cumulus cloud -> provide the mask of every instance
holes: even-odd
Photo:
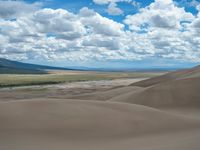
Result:
[[[180,0],[179,2],[175,2],[175,3],[177,6],[186,7],[195,7],[199,5],[200,3],[198,0]]]
[[[95,13],[87,8],[82,8],[80,11],[80,16],[83,16],[80,19],[82,23],[87,29],[88,34],[100,34],[104,36],[119,36],[124,33],[123,32],[124,25],[120,23],[114,21],[105,17],[104,17],[97,13]],[[88,14],[89,15],[84,15],[84,14]]]
[[[38,59],[57,60],[59,59],[84,61],[89,60],[139,60],[152,57],[192,61],[200,62],[200,29],[200,13],[194,15],[175,5],[172,0],[157,0],[144,8],[140,8],[138,13],[126,16],[124,23],[120,23],[108,18],[104,17],[93,10],[86,7],[82,8],[78,13],[69,12],[68,10],[62,9],[39,8],[26,14],[16,15],[16,19],[6,19],[6,17],[0,19],[0,57],[3,57],[13,59]],[[119,2],[117,1],[105,1],[98,1],[103,4],[106,3]]]
[[[62,9],[52,10],[54,9],[43,9],[34,13],[30,18],[31,21],[34,21],[31,23],[35,23],[35,30],[38,30],[35,32],[43,33],[45,34],[46,33],[50,35],[54,35],[55,37],[64,39],[71,40],[79,38],[86,32],[85,29],[81,23],[78,19],[78,16],[67,11]]]
[[[168,29],[180,28],[181,26],[181,22],[186,21],[190,22],[191,21],[195,18],[194,17],[191,13],[185,11],[184,8],[180,8],[176,6],[175,5],[172,0],[155,0],[155,2],[144,8],[140,9],[139,13],[132,15],[127,16],[125,20],[124,21],[128,26],[129,24],[130,29],[135,30],[139,30],[144,29],[144,30],[149,27],[152,28],[158,28],[156,27],[163,28],[170,28]]]
[[[136,5],[138,6],[139,3],[135,1],[131,0],[93,0],[94,3],[100,5],[107,5],[108,3],[108,7],[107,10],[106,10],[109,15],[114,15],[114,16],[123,14],[125,12],[117,6],[117,3],[121,2],[130,3],[131,5],[131,2],[133,6],[137,6]]]
[[[32,3],[25,3],[24,1],[18,0],[0,0],[0,18],[5,18],[9,19],[16,18],[18,16],[33,12],[34,11],[39,9],[40,7],[41,9],[42,3],[38,2]]]
[[[103,54],[94,55],[93,53],[97,52],[101,50],[106,51],[119,49],[118,44],[115,43],[114,38],[119,38],[124,32],[124,25],[104,17],[97,13],[92,10],[85,7],[81,9],[79,13],[75,14],[63,9],[41,9],[34,12],[26,16],[20,17],[15,20],[9,20],[5,19],[0,21],[0,38],[5,40],[1,40],[3,43],[0,48],[1,56],[4,55],[5,57],[9,56],[13,56],[15,51],[16,58],[25,58],[29,59],[29,57],[35,58],[54,59],[90,59],[93,55],[96,59],[98,55],[99,59]],[[78,56],[80,53],[81,57]]]
[[[109,15],[119,15],[123,14],[123,11],[119,8],[118,8],[116,3],[110,3],[108,7],[107,11]]]

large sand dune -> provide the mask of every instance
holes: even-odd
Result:
[[[108,140],[117,144],[125,139],[129,140],[133,140],[141,137],[170,134],[184,132],[199,129],[200,124],[200,120],[196,119],[189,119],[189,118],[164,112],[159,110],[143,106],[132,104],[127,104],[111,102],[106,102],[70,100],[50,100],[32,99],[34,100],[24,101],[2,102],[0,105],[0,130],[1,134],[0,139],[3,139],[2,135],[8,139],[9,137],[10,141],[0,140],[0,149],[18,149],[22,150],[24,149],[23,145],[28,143],[22,143],[18,138],[26,139],[30,145],[35,145],[39,150],[44,148],[38,146],[38,142],[32,139],[33,138],[39,139],[43,146],[45,146],[42,141],[47,142],[46,140],[53,140],[54,144],[58,144],[57,141],[62,141],[67,143],[61,147],[68,149],[68,144],[71,140],[74,142],[76,141],[82,143],[95,140],[95,141]],[[31,137],[31,141],[27,140]]]
[[[164,112],[152,108],[139,105],[131,104],[120,103],[110,102],[94,102],[90,101],[68,100],[40,100],[35,99],[30,101],[22,101],[3,103],[0,104],[0,119],[2,123],[0,125],[0,130],[9,131],[31,131],[43,133],[43,132],[64,134],[69,137],[74,136],[80,137],[81,136],[87,137],[94,136],[120,136],[127,135],[132,136],[144,134],[157,131],[162,132],[174,129],[179,130],[188,128],[188,126],[192,125],[196,126],[198,120],[187,120],[189,119],[182,116],[174,115]]]
[[[158,108],[165,107],[196,107],[200,108],[200,95],[199,91],[200,87],[200,78],[189,78],[187,79],[183,79],[171,81],[167,82],[143,89],[138,92],[131,92],[123,94],[124,95],[117,96],[111,99],[111,101],[125,102],[144,105],[147,106]]]
[[[134,86],[147,87],[152,86],[157,84],[161,84],[167,82],[181,79],[186,78],[193,78],[200,77],[200,66],[196,67],[193,68],[189,69],[188,69],[177,71],[172,72],[156,77],[141,81],[134,83],[131,85]]]

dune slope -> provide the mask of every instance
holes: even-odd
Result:
[[[176,80],[187,78],[193,78],[200,77],[200,66],[198,66],[190,69],[180,70],[172,72],[156,77],[141,81],[131,84],[132,86],[147,87],[152,86],[154,85],[163,83]]]
[[[143,87],[143,89],[139,91],[133,92],[129,92],[122,95],[116,96],[110,99],[110,101],[124,102],[143,105],[156,108],[177,108],[175,107],[184,108],[200,108],[200,96],[199,92],[200,86],[200,67],[196,67],[191,69],[172,72],[162,76],[138,82],[131,84],[131,86],[136,86]]]
[[[0,103],[0,149],[9,150],[26,150],[27,148],[33,150],[35,149],[40,150],[51,150],[55,149],[62,150],[66,149],[87,150],[97,149],[118,150],[125,146],[127,150],[135,148],[140,149],[145,149],[150,150],[148,145],[155,142],[156,139],[161,138],[163,143],[167,139],[162,136],[167,135],[167,138],[172,137],[177,136],[182,133],[189,135],[195,130],[195,133],[199,133],[200,121],[195,119],[190,119],[186,117],[175,115],[147,107],[133,104],[127,104],[112,102],[85,101],[73,100],[46,100],[37,99],[30,101],[22,101],[4,102]],[[199,134],[193,134],[189,139],[189,141],[198,138]],[[164,147],[159,144],[154,146],[155,148]],[[180,140],[189,142],[188,138]],[[193,147],[197,147],[198,145],[193,145]],[[196,144],[196,141],[191,141]],[[145,142],[143,145],[141,141]],[[178,144],[175,148],[177,149]]]
[[[126,86],[122,87],[116,87],[118,88],[109,89],[105,91],[99,91],[91,93],[85,94],[78,94],[74,96],[68,96],[67,98],[73,99],[86,100],[93,100],[106,101],[116,96],[130,92],[137,91],[143,89],[140,87],[129,86]]]
[[[0,131],[9,131],[7,132],[15,131],[20,132],[27,131],[25,132],[56,133],[63,134],[69,137],[75,136],[79,137],[84,136],[90,137],[91,136],[115,136],[120,135],[121,138],[124,135],[129,135],[131,136],[144,134],[152,132],[162,132],[175,129],[184,129],[196,122],[183,117],[174,116],[170,114],[154,109],[147,107],[138,105],[126,104],[110,102],[94,102],[90,101],[68,100],[31,100],[27,101],[20,101],[4,103],[0,103]]]
[[[116,97],[112,98],[111,101],[125,102],[144,105],[157,108],[164,107],[200,107],[200,96],[199,92],[200,86],[200,78],[190,78],[186,79],[182,79],[168,82],[156,85],[155,86],[144,89],[142,91],[136,92],[130,92],[126,94]]]

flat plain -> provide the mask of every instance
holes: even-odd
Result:
[[[4,87],[21,86],[36,85],[55,84],[67,82],[83,81],[87,81],[106,80],[110,80],[124,78],[148,78],[160,75],[164,73],[165,72],[109,72],[81,71],[60,71],[56,70],[58,71],[49,71],[49,74],[0,74],[0,87]]]

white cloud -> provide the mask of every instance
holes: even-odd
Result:
[[[79,14],[81,17],[90,17],[91,15],[91,17],[96,15],[97,14],[94,10],[90,9],[86,8],[88,7],[82,7],[84,8],[80,9]]]
[[[85,29],[79,20],[77,15],[71,13],[65,10],[61,9],[54,10],[52,9],[43,9],[36,12],[32,15],[30,19],[32,20],[35,25],[37,32],[42,33],[52,34],[56,36],[57,38],[61,38],[69,40],[75,39],[81,37],[86,31]]]
[[[120,37],[124,32],[123,29],[124,25],[116,22],[107,18],[103,17],[99,14],[87,8],[81,9],[79,14],[75,14],[71,13],[66,10],[62,9],[52,10],[54,9],[41,9],[34,12],[26,16],[20,17],[16,20],[0,20],[0,34],[2,39],[6,39],[7,43],[4,41],[4,46],[0,47],[1,49],[1,57],[3,54],[6,58],[9,55],[12,59],[15,51],[16,58],[28,58],[32,57],[36,58],[53,59],[89,59],[93,56],[95,58],[103,56],[103,53],[95,55],[93,54],[101,50],[107,51],[112,50],[118,50],[119,48],[113,39],[116,37]],[[82,57],[78,57],[79,53]],[[88,39],[88,42],[85,40]]]
[[[124,22],[128,25],[129,25],[130,29],[135,30],[140,30],[148,28],[146,27],[155,28],[153,27],[158,28],[156,27],[163,28],[170,28],[168,29],[180,28],[181,26],[181,22],[184,21],[191,21],[195,18],[194,17],[192,14],[185,11],[184,8],[180,8],[175,6],[172,0],[154,0],[156,1],[148,6],[148,7],[140,9],[140,12],[134,15],[131,15],[127,16]]]
[[[118,8],[116,3],[110,3],[108,7],[107,11],[109,15],[119,15],[123,14],[123,11],[119,8]]]
[[[198,0],[181,0],[179,1],[174,3],[178,6],[183,7],[195,7],[199,5],[200,3]]]
[[[0,19],[0,57],[19,59],[51,59],[79,60],[83,61],[90,60],[138,60],[151,57],[160,58],[176,59],[183,60],[200,62],[200,39],[199,35],[200,23],[200,13],[194,15],[177,6],[170,0],[157,0],[145,8],[141,8],[138,13],[127,16],[124,22],[128,25],[130,29],[125,28],[125,24],[117,22],[111,19],[104,17],[98,13],[86,7],[83,8],[76,14],[63,9],[43,9],[41,8],[23,15],[19,15],[16,20]]]
[[[140,4],[135,1],[131,0],[93,0],[94,3],[100,5],[108,5],[108,6],[107,10],[106,10],[109,15],[114,15],[114,16],[123,14],[124,12],[123,10],[118,7],[117,8],[117,3],[121,2],[130,3],[131,5],[131,2],[133,6],[138,4]]]
[[[104,36],[119,36],[124,33],[123,32],[124,25],[120,23],[118,23],[112,20],[105,17],[102,17],[100,14],[96,13],[92,13],[94,11],[87,9],[89,8],[84,8],[80,10],[81,21],[82,23],[87,29],[88,34],[100,34]],[[84,15],[87,11],[89,13],[89,10],[91,13],[89,14],[94,14],[92,15],[88,15],[84,16],[83,13]]]
[[[172,0],[157,0],[145,8],[140,9],[139,13],[132,15],[127,16],[124,21],[129,27],[133,32],[142,32],[143,38],[149,41],[151,44],[148,43],[149,47],[145,46],[148,50],[151,45],[151,48],[155,57],[168,58],[178,59],[182,60],[199,61],[200,45],[198,36],[199,32],[200,23],[198,15],[196,16],[190,13],[185,11],[184,8],[177,7]]]
[[[32,3],[25,3],[24,1],[12,0],[0,0],[0,18],[4,18],[9,19],[15,18],[21,15],[26,15],[24,14],[30,13],[41,8],[42,4],[43,3],[38,2]]]

